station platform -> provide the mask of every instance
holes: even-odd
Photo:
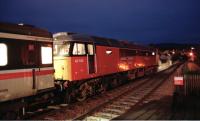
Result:
[[[173,80],[173,76],[172,76],[155,91],[150,95],[147,99],[135,106],[125,114],[115,119],[118,120],[195,120],[200,119],[200,98],[195,98],[187,100],[186,104],[183,106],[178,108],[174,108],[172,104],[173,104],[173,95],[174,89]],[[194,71],[200,71],[200,67],[194,63],[192,62],[188,62],[187,64],[186,62],[185,68],[186,70],[191,72]]]

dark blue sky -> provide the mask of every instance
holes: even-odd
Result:
[[[73,32],[78,32],[112,38],[127,40],[130,40],[141,43],[156,43],[171,42],[188,43],[200,41],[200,0],[0,0],[0,21],[16,23],[22,23],[32,24],[40,27],[45,28],[52,32],[68,31]]]

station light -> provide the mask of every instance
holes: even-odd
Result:
[[[192,56],[194,55],[193,52],[190,52],[189,55]]]
[[[24,26],[24,23],[20,23],[17,25],[21,26]]]
[[[152,55],[155,55],[155,52],[152,52]]]

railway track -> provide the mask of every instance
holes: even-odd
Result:
[[[38,119],[55,120],[59,120],[63,119],[68,120],[77,120],[77,119],[81,120],[85,119],[86,120],[95,120],[106,119],[110,120],[117,117],[121,115],[127,111],[132,107],[138,104],[143,100],[153,91],[168,78],[169,75],[175,70],[177,66],[174,66],[167,70],[160,72],[153,76],[154,75],[150,76],[144,78],[138,79],[134,81],[107,92],[103,94],[92,97],[83,102],[79,102],[66,106],[68,105],[62,105],[62,104],[51,106],[46,107],[48,108],[43,109],[39,109],[36,114],[33,113],[31,117],[27,118],[30,119]],[[134,90],[136,91],[131,91]]]
[[[176,66],[174,66],[174,67],[161,73],[161,74],[150,80],[143,85],[140,86],[137,90],[129,92],[130,93],[125,93],[117,98],[116,100],[113,100],[105,104],[103,105],[105,106],[98,107],[94,110],[76,119],[77,120],[91,120],[95,121],[104,120],[111,120],[116,118],[124,114],[125,113],[134,106],[135,106],[145,101],[146,98],[154,91],[163,83],[164,83],[166,79],[170,76],[174,69],[176,69]]]

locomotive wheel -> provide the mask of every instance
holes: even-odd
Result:
[[[113,88],[117,87],[119,84],[118,80],[117,79],[113,79],[111,86]]]
[[[64,95],[64,103],[69,104],[71,103],[71,97],[72,97],[69,91],[66,91]]]
[[[100,84],[100,88],[99,88],[98,92],[102,93],[106,92],[107,88],[106,84]]]
[[[77,93],[76,99],[80,102],[85,100],[88,96],[93,94],[92,87],[87,83],[85,83],[81,85],[78,90],[78,95]]]

